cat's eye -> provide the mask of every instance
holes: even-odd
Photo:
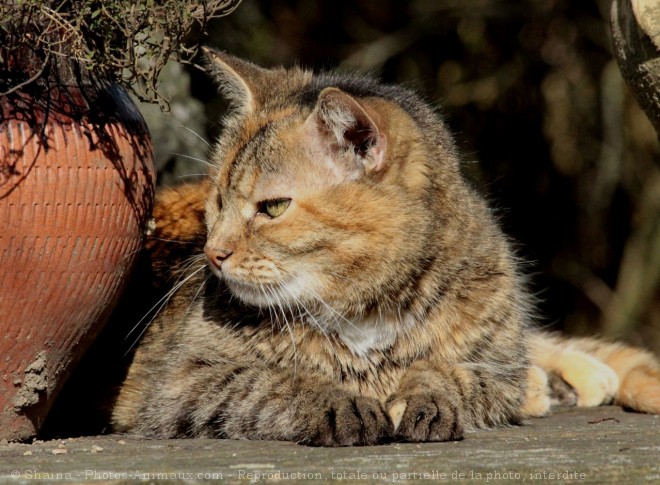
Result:
[[[291,199],[285,198],[278,199],[272,199],[263,201],[259,203],[258,208],[258,212],[266,215],[271,218],[275,218],[283,214],[285,210],[290,206]]]

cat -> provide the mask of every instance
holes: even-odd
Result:
[[[164,438],[193,437],[285,440],[319,446],[368,445],[396,441],[415,442],[459,440],[467,430],[520,423],[526,417],[548,414],[553,390],[584,406],[613,401],[643,411],[660,413],[660,366],[652,354],[592,341],[564,340],[531,329],[533,310],[519,262],[483,198],[464,180],[453,138],[434,110],[411,91],[357,75],[312,72],[301,68],[267,69],[207,48],[209,70],[232,105],[211,158],[212,167],[206,180],[161,191],[154,211],[155,231],[148,243],[154,274],[166,294],[139,344],[113,410],[114,429]],[[619,352],[633,353],[632,364],[616,364]]]

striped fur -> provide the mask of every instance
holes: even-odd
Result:
[[[558,376],[575,391],[577,406],[594,406],[613,403],[636,411],[660,414],[660,363],[656,357],[649,352],[622,344],[591,338],[567,338],[556,335],[533,332],[529,341],[534,364],[542,368],[549,374]]]
[[[161,437],[211,437],[290,440],[316,445],[361,445],[392,441],[436,441],[460,439],[465,430],[520,422],[525,410],[541,414],[546,390],[531,393],[527,381],[544,384],[545,374],[530,365],[527,350],[528,304],[515,258],[484,201],[463,181],[453,140],[438,116],[412,92],[361,77],[313,73],[298,68],[267,70],[220,53],[209,51],[210,68],[233,105],[213,155],[214,168],[204,183],[171,189],[160,195],[155,212],[157,230],[149,245],[157,267],[175,276],[168,304],[154,319],[139,346],[114,410],[115,427]],[[271,219],[263,209],[271,200],[283,200],[287,209]],[[523,410],[523,400],[536,402]]]

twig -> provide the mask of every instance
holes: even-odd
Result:
[[[32,83],[38,79],[43,73],[50,60],[50,53],[47,53],[46,57],[44,61],[39,69],[36,74],[31,77],[25,81],[18,84],[3,92],[0,92],[0,96],[5,96],[11,93],[19,90],[23,87]]]

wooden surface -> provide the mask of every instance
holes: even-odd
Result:
[[[127,482],[143,479],[163,483],[168,479],[195,480],[199,479],[226,484],[271,483],[389,483],[508,483],[512,482],[618,484],[660,483],[660,416],[627,413],[617,407],[557,410],[551,417],[531,420],[524,426],[470,433],[462,442],[413,444],[395,444],[371,447],[323,449],[304,447],[292,443],[213,440],[146,440],[128,436],[114,435],[22,444],[0,443],[0,483],[36,483],[35,479],[50,480],[102,481],[118,479]]]

